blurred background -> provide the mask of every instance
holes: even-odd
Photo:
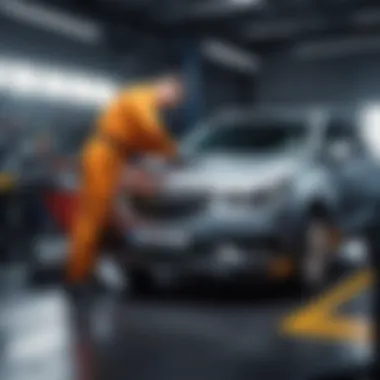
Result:
[[[368,373],[373,356],[369,320],[373,277],[369,260],[375,249],[377,205],[380,198],[380,70],[380,4],[368,0],[0,0],[0,346],[0,376],[1,380],[116,379],[262,379],[296,379],[357,378]],[[150,181],[157,192],[150,197],[126,191],[115,202],[115,221],[108,226],[98,271],[97,308],[86,311],[95,319],[94,328],[77,330],[71,325],[58,273],[66,261],[67,240],[78,184],[80,153],[100,114],[122,89],[172,73],[181,75],[188,95],[184,105],[164,115],[165,125],[180,145],[180,160],[174,164],[159,162],[133,162],[138,182]],[[148,227],[140,228],[139,220],[148,221]]]

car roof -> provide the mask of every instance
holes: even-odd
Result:
[[[331,123],[336,124],[346,125],[349,129],[357,124],[355,121],[357,117],[357,110],[352,108],[344,107],[336,107],[332,108],[324,107],[291,107],[285,106],[281,107],[275,106],[256,106],[251,108],[229,109],[217,114],[207,121],[211,124],[227,124],[235,122],[242,122],[246,120],[252,120],[270,122],[289,122],[319,124],[312,121],[318,119],[329,125]]]
[[[215,115],[207,121],[209,124],[224,125],[237,122],[242,122],[251,120],[270,122],[287,122],[285,121],[294,122],[300,122],[305,123],[313,118],[313,114],[301,110],[297,111],[286,109],[262,108],[256,109],[237,109],[225,110]]]

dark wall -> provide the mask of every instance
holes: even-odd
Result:
[[[252,89],[255,79],[252,75],[235,71],[213,63],[205,62],[203,75],[204,77],[204,97],[206,114],[210,114],[226,107],[241,106],[245,106],[250,104],[253,102]]]
[[[380,55],[358,56],[339,59],[300,60],[288,58],[284,53],[268,58],[263,68],[256,91],[256,98],[258,102],[273,103],[313,103],[354,104],[367,101],[380,100]]]

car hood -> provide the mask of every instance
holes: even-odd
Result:
[[[259,157],[225,156],[218,156],[214,156],[199,158],[194,160],[190,159],[182,164],[180,168],[175,168],[169,169],[164,177],[164,185],[166,190],[179,191],[217,191],[252,190],[274,185],[288,179],[299,168],[301,159],[293,157],[279,157],[263,158]]]

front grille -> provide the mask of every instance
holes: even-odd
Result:
[[[166,198],[162,197],[148,198],[142,198],[136,197],[132,198],[130,202],[132,209],[138,216],[151,220],[168,220],[179,219],[195,215],[206,208],[208,201],[206,196],[199,196],[193,195],[191,196],[176,197]]]
[[[230,205],[238,207],[259,207],[268,204],[271,200],[271,193],[266,190],[261,191],[256,191],[251,194],[247,194],[243,192],[229,194],[225,197],[225,201],[229,203]]]
[[[246,237],[240,236],[240,237],[231,235],[231,236],[227,233],[222,237],[218,236],[218,237],[202,241],[195,242],[192,248],[195,252],[210,252],[214,251],[224,245],[231,245],[242,251],[255,253],[256,254],[258,250],[278,250],[280,246],[280,243],[277,237],[270,235],[256,236],[253,238],[248,236]]]
[[[244,251],[255,251],[258,249],[278,249],[279,243],[277,237],[268,235],[267,236],[263,236],[252,238],[246,237],[248,238],[234,238],[230,240],[235,246]]]

